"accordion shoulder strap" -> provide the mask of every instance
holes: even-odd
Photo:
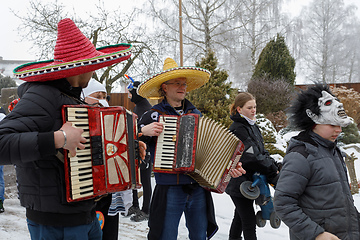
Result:
[[[167,115],[167,113],[159,110],[157,109],[151,108],[151,110],[155,111],[161,114],[162,115]]]
[[[162,115],[168,115],[168,113],[161,111],[157,109],[151,108],[151,110],[155,111],[161,114]],[[191,108],[186,114],[188,114],[192,112]]]
[[[68,97],[69,98],[73,99],[74,100],[79,104],[90,105],[88,104],[84,101],[82,100],[69,95],[63,92],[60,93]]]

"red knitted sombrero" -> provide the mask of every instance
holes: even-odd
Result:
[[[18,78],[29,82],[34,81],[47,81],[74,76],[99,69],[125,60],[129,58],[131,54],[131,44],[120,44],[107,46],[96,49],[89,39],[84,36],[71,19],[67,18],[62,20],[58,23],[58,35],[54,53],[54,59],[51,60],[35,62],[24,64],[14,69],[14,76]]]

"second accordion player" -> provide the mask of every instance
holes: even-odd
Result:
[[[63,105],[63,122],[72,122],[72,126],[84,129],[82,136],[86,138],[85,149],[81,150],[77,149],[75,157],[71,157],[65,150],[64,159],[67,202],[70,202],[83,200],[100,196],[105,194],[129,189],[140,188],[139,161],[136,153],[137,145],[137,127],[136,122],[137,116],[120,106],[112,107],[99,107],[84,105]]]
[[[158,136],[155,151],[153,172],[178,173],[185,173],[192,177],[202,186],[213,192],[223,193],[231,177],[229,171],[236,167],[244,150],[244,146],[240,139],[239,139],[221,124],[206,117],[201,117],[196,114],[188,114],[180,116],[159,115],[159,120],[164,126],[163,132]]]

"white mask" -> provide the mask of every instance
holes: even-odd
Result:
[[[99,103],[104,107],[109,107],[109,106],[108,102],[104,99],[101,99],[100,101],[99,99]]]
[[[306,112],[309,117],[317,124],[328,124],[336,126],[346,127],[347,126],[351,123],[351,119],[347,116],[343,107],[343,104],[339,102],[339,100],[330,94],[326,91],[322,91],[322,95],[323,96],[318,99],[318,104],[320,108],[320,114],[318,115],[314,114],[310,109],[306,109]]]
[[[96,100],[104,107],[109,107],[109,106],[108,102],[104,99],[99,99],[94,97],[88,96],[86,97]]]

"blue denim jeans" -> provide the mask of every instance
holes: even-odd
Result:
[[[194,240],[206,240],[207,220],[205,190],[201,187],[197,187],[190,195],[184,192],[181,185],[177,186],[170,186],[167,193],[167,199],[166,212],[165,216],[163,229],[162,234],[160,240],[177,240],[179,222],[181,217],[183,213],[185,214],[186,226],[189,232],[189,239]]]
[[[98,220],[96,218],[92,223],[85,225],[81,225],[73,227],[62,227],[50,226],[38,224],[28,219],[27,218],[27,223],[29,231],[31,236],[31,240],[90,240],[102,240],[102,231]]]
[[[2,200],[4,202],[5,185],[4,179],[3,166],[4,165],[1,165],[0,168],[0,200]]]

